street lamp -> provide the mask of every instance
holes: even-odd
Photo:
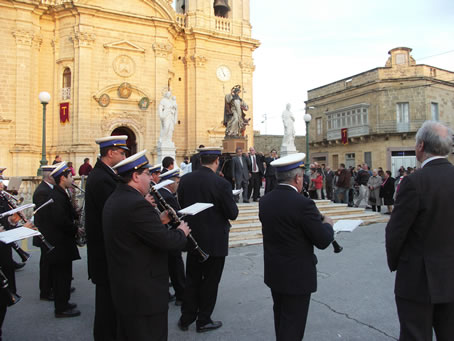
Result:
[[[307,169],[307,172],[311,171],[310,170],[310,166],[309,149],[309,124],[312,118],[312,116],[308,113],[307,112],[304,116],[304,120],[306,123],[306,164],[309,164],[309,166],[305,168]],[[307,108],[310,109],[314,107],[312,107]]]
[[[41,167],[48,164],[48,162],[46,158],[46,105],[50,102],[51,98],[50,94],[47,92],[41,92],[38,97],[40,101],[43,106],[43,118],[42,139],[42,158],[40,162],[40,166],[37,172],[37,175],[40,176],[42,175],[42,169]]]

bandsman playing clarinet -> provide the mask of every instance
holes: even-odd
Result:
[[[180,306],[182,305],[185,283],[185,279],[184,264],[181,250],[174,250],[169,252],[168,262],[170,278],[175,292],[175,305]],[[174,182],[158,190],[165,201],[173,208],[175,212],[179,211],[181,208],[176,195],[180,179],[180,169],[176,168],[160,175],[161,181],[170,180]],[[169,228],[175,228],[174,224],[170,223]]]
[[[167,320],[168,306],[168,251],[173,250],[181,250],[186,244],[186,237],[190,231],[187,223],[181,223],[176,229],[168,230],[164,224],[169,222],[168,213],[164,212],[161,219],[154,206],[144,197],[149,194],[151,177],[149,171],[149,166],[145,150],[128,158],[114,166],[120,177],[121,182],[106,202],[103,211],[103,228],[108,268],[113,300],[117,315],[117,339],[138,341],[147,340],[167,340],[168,324]]]
[[[184,298],[178,327],[184,331],[188,330],[189,325],[196,321],[196,332],[205,332],[222,327],[222,321],[213,321],[211,318],[216,302],[219,282],[221,278],[228,249],[229,231],[231,226],[229,220],[234,220],[238,215],[238,208],[233,197],[231,185],[228,181],[216,174],[219,164],[219,159],[222,149],[207,147],[198,149],[201,161],[201,168],[182,177],[178,188],[178,197],[180,205],[184,208],[196,203],[212,203],[214,206],[196,215],[185,218],[193,230],[193,235],[202,249],[211,256],[201,264],[199,254],[188,251],[186,265],[186,281]]]
[[[317,285],[316,263],[317,259],[314,253],[314,246],[320,249],[325,249],[334,241],[333,222],[329,217],[322,218],[314,202],[300,194],[303,187],[303,168],[304,153],[297,153],[276,160],[270,163],[276,170],[278,185],[274,190],[266,194],[259,202],[259,217],[262,224],[264,255],[264,282],[272,290],[275,331],[277,341],[303,340],[311,293],[316,291]]]

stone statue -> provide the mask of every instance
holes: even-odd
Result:
[[[282,114],[282,118],[284,126],[284,135],[282,143],[282,147],[285,147],[286,150],[296,150],[295,143],[294,145],[295,136],[295,132],[294,123],[295,119],[292,112],[290,111],[291,109],[291,105],[287,103],[286,110],[284,110]]]
[[[224,122],[223,123],[226,128],[225,136],[244,136],[244,132],[246,127],[249,123],[250,119],[246,119],[244,111],[248,111],[248,105],[243,101],[239,95],[241,91],[241,85],[237,85],[231,89],[231,93],[225,96]]]
[[[178,114],[178,110],[175,96],[172,97],[170,91],[167,91],[164,96],[160,101],[158,110],[161,123],[161,130],[160,137],[159,141],[161,145],[174,146],[172,139],[175,124],[177,123]]]

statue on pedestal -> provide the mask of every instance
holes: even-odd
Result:
[[[292,112],[291,111],[291,105],[287,103],[286,110],[283,111],[282,115],[282,119],[284,126],[284,135],[281,147],[281,151],[291,152],[294,151],[296,152],[296,148],[294,143],[295,137],[295,132],[294,123],[295,119]]]
[[[159,141],[161,146],[174,146],[172,139],[175,124],[177,123],[178,115],[178,109],[175,96],[172,97],[171,92],[167,91],[164,96],[161,100],[159,104],[158,110],[161,123],[161,128],[160,137]]]
[[[225,96],[224,122],[223,123],[226,128],[225,136],[233,137],[244,136],[244,132],[246,128],[249,123],[250,119],[246,119],[244,111],[246,111],[249,109],[247,104],[243,101],[239,95],[241,91],[241,85],[237,85],[231,89],[231,93]]]

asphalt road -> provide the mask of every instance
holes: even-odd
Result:
[[[327,250],[317,250],[318,262],[318,290],[312,297],[305,335],[305,340],[357,340],[366,341],[397,340],[399,328],[393,293],[394,275],[387,270],[384,243],[384,224],[376,224],[358,228],[354,233],[340,234],[337,239],[344,248],[341,254],[333,254],[331,245]],[[181,332],[176,325],[179,315],[179,308],[171,303],[169,307],[169,340],[274,340],[274,330],[272,310],[272,301],[270,291],[263,282],[263,254],[262,245],[231,249],[227,258],[213,319],[222,321],[225,325],[218,330],[201,334],[195,333],[195,324],[191,325],[188,332]],[[94,310],[94,286],[87,280],[85,248],[80,249],[82,260],[74,262],[73,268],[75,292],[70,301],[77,303],[82,313],[80,317],[65,319],[55,319],[53,315],[53,303],[39,300],[38,275],[39,251],[31,246],[32,257],[24,269],[16,273],[18,291],[23,300],[9,309],[3,326],[4,340],[38,341],[72,340],[70,341],[92,340],[92,329]]]

